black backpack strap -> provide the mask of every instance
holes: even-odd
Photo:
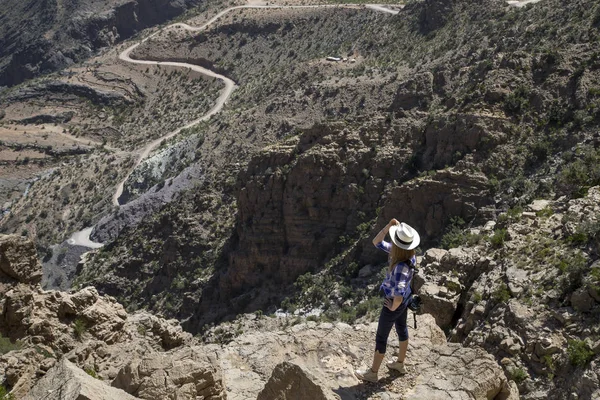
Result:
[[[417,270],[416,266],[413,264],[411,259],[409,259],[407,263],[412,270],[412,274],[410,282],[411,294],[411,299],[416,293],[414,287],[414,275],[416,274]],[[416,312],[413,312],[414,328],[416,331],[417,327],[417,321]]]

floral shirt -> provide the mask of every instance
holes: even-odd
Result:
[[[384,280],[380,287],[384,292],[386,297],[402,296],[404,300],[411,295],[411,288],[410,284],[415,270],[409,266],[407,262],[398,262],[395,266],[392,272],[388,271]],[[378,248],[388,253],[390,252],[391,244],[385,241],[381,241],[375,246]],[[416,266],[416,258],[414,255],[411,259],[412,264]]]

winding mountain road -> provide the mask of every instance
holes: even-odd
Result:
[[[225,84],[225,88],[221,92],[215,104],[206,114],[171,132],[149,143],[141,149],[140,154],[131,170],[119,184],[112,198],[112,203],[116,206],[120,206],[119,199],[123,192],[125,183],[131,174],[151,152],[155,148],[164,140],[171,138],[181,132],[181,130],[189,128],[209,119],[223,108],[225,103],[232,93],[236,86],[234,81],[213,71],[197,65],[179,62],[144,60],[133,59],[129,56],[136,48],[148,40],[171,28],[179,27],[193,32],[205,30],[223,16],[232,11],[239,9],[280,9],[284,8],[288,9],[311,8],[354,8],[358,6],[354,5],[346,5],[329,4],[325,5],[290,6],[268,5],[247,5],[230,7],[220,12],[208,21],[202,25],[197,27],[191,26],[185,23],[176,23],[169,25],[145,38],[141,41],[132,45],[119,54],[119,59],[131,63],[146,65],[162,65],[186,68],[199,72],[207,76],[222,80]],[[399,11],[390,9],[382,5],[372,4],[368,4],[364,7],[377,11],[393,14],[397,14]]]
[[[119,54],[118,58],[123,61],[143,65],[159,65],[172,66],[190,69],[223,81],[225,85],[214,105],[207,113],[179,128],[147,144],[138,151],[139,155],[129,172],[118,185],[112,197],[112,204],[120,207],[119,198],[123,192],[125,183],[132,173],[151,152],[163,141],[175,136],[183,130],[194,126],[201,122],[209,119],[221,110],[236,87],[235,82],[229,78],[213,71],[197,65],[181,62],[177,62],[133,59],[130,55],[137,47],[150,39],[171,28],[179,27],[193,32],[205,30],[223,16],[232,11],[239,9],[279,9],[324,8],[357,8],[357,5],[349,4],[333,4],[297,6],[263,5],[257,4],[230,7],[218,13],[203,25],[196,27],[183,23],[174,23],[163,28],[127,48]],[[90,237],[93,227],[89,227],[81,231],[75,232],[68,240],[68,244],[96,248],[100,247],[104,244],[91,241]],[[372,10],[396,15],[399,11],[388,8],[384,5],[372,4],[366,4],[364,7]]]
[[[163,28],[127,48],[119,54],[119,59],[126,62],[145,65],[162,65],[186,68],[199,72],[207,76],[222,80],[225,85],[214,105],[207,113],[179,128],[147,144],[138,151],[139,155],[130,171],[118,185],[112,197],[112,203],[116,206],[120,206],[119,199],[123,192],[125,183],[132,173],[151,152],[163,141],[175,136],[183,130],[194,126],[201,122],[209,119],[221,110],[236,87],[235,82],[227,77],[197,65],[178,62],[131,59],[130,54],[139,46],[150,39],[171,28],[180,27],[193,32],[205,30],[223,16],[232,11],[240,9],[291,9],[324,8],[363,8],[395,15],[399,13],[398,10],[389,8],[389,5],[379,4],[331,4],[295,6],[251,4],[231,7],[218,13],[204,24],[197,27],[191,26],[185,23],[174,23]],[[69,240],[69,244],[97,248],[103,244],[91,241],[89,237],[94,227],[92,227],[74,233]],[[541,0],[507,0],[508,4],[519,7],[528,3],[533,3]],[[391,5],[395,7],[402,8],[404,5]]]

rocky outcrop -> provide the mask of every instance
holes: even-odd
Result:
[[[195,399],[200,398],[209,400],[225,399],[221,374],[218,364],[218,359],[201,347],[187,347],[167,353],[159,353],[140,359],[133,360],[120,371],[112,383],[115,387],[120,388],[142,399],[153,400],[158,398],[163,399]]]
[[[508,140],[507,131],[510,131],[510,122],[507,118],[483,114],[467,113],[448,116],[432,116],[430,121],[425,130],[425,148],[421,161],[421,169],[426,170],[440,170],[456,164],[467,155],[471,155],[474,161],[479,162],[485,160],[494,149]]]
[[[119,389],[110,386],[98,379],[93,377],[70,362],[66,359],[62,359],[42,377],[23,400],[37,400],[41,399],[50,400],[136,400],[137,398]]]
[[[73,293],[41,290],[38,283],[41,270],[33,243],[25,238],[13,236],[0,236],[0,258],[18,280],[11,277],[2,288],[4,292],[0,301],[0,334],[20,343],[15,350],[0,356],[0,383],[4,382],[11,389],[11,393],[18,398],[23,398],[43,375],[54,366],[57,360],[65,359],[70,361],[105,380],[113,380],[120,370],[132,360],[177,347],[191,340],[191,335],[184,332],[177,321],[170,321],[142,312],[131,315],[112,297],[99,295],[95,288],[88,287]],[[60,366],[57,374],[62,377],[65,373],[65,366]],[[213,374],[219,373],[213,369]]]
[[[0,277],[5,276],[16,280],[19,282],[30,284],[38,284],[41,280],[41,266],[37,258],[37,252],[34,244],[25,237],[14,235],[0,235]]]
[[[219,291],[223,297],[233,297],[250,288],[259,286],[266,282],[273,284],[291,283],[301,274],[315,269],[335,253],[340,237],[355,230],[375,208],[383,187],[387,168],[400,167],[409,154],[396,154],[385,152],[379,156],[382,165],[372,165],[373,152],[362,143],[373,139],[362,138],[356,133],[334,131],[326,127],[315,127],[298,138],[284,145],[269,148],[255,157],[239,178],[238,216],[237,233],[240,242],[235,252],[230,255],[229,269],[219,281]],[[363,215],[362,219],[357,215],[358,210]]]
[[[43,97],[49,95],[58,95],[67,97],[72,96],[82,97],[90,100],[95,104],[109,105],[114,106],[121,106],[133,103],[134,99],[128,97],[119,92],[115,91],[101,90],[87,85],[81,84],[69,83],[57,80],[52,80],[28,85],[13,91],[5,97],[7,102],[16,102]]]
[[[74,111],[66,111],[61,113],[55,114],[40,114],[19,120],[18,122],[22,124],[35,124],[58,123],[65,123],[70,121],[74,117],[75,113]]]
[[[248,332],[236,338],[223,349],[221,360],[221,366],[227,386],[227,399],[294,399],[301,398],[330,399],[334,398],[363,399],[379,399],[378,391],[385,391],[388,399],[495,399],[518,398],[518,393],[507,380],[501,368],[493,358],[484,351],[472,348],[465,348],[457,343],[447,343],[444,334],[430,315],[418,316],[418,329],[414,330],[409,324],[408,374],[401,377],[383,367],[380,371],[380,384],[362,384],[354,375],[354,370],[371,362],[373,353],[376,324],[350,326],[342,323],[321,323],[309,322],[283,328],[262,328],[260,332]],[[393,355],[398,343],[396,335],[391,334],[388,349],[389,356]]]
[[[302,398],[330,399],[347,396],[351,398],[373,398],[352,372],[362,362],[369,362],[372,353],[376,324],[351,326],[343,323],[321,323],[309,322],[292,325],[279,318],[266,318],[267,326],[256,326],[226,345],[211,344],[200,345],[184,332],[176,321],[168,321],[143,312],[130,315],[112,297],[100,296],[92,286],[73,293],[42,291],[36,286],[18,283],[8,290],[0,303],[0,330],[21,341],[21,348],[0,356],[0,382],[4,382],[18,398],[37,399],[42,394],[58,399],[87,399],[91,400],[120,399],[235,399],[260,398],[279,399]],[[419,330],[411,330],[409,380],[400,380],[389,398],[437,398],[443,394],[454,398],[489,399],[509,394],[512,389],[495,360],[483,351],[447,343],[443,333],[431,315],[419,316]],[[427,257],[444,260],[447,255],[432,251]],[[395,380],[394,375],[382,371],[390,382]],[[397,338],[391,338],[390,349],[397,345]],[[25,250],[31,243],[23,240]]]
[[[383,207],[375,226],[380,227],[385,225],[392,217],[409,224],[419,231],[423,242],[426,246],[428,241],[440,236],[451,217],[460,217],[468,221],[481,217],[480,210],[494,203],[490,195],[487,179],[483,174],[451,169],[436,171],[432,176],[414,180],[394,188],[386,195]],[[363,258],[365,263],[378,259],[376,250],[370,245],[364,245]]]
[[[483,348],[500,360],[507,376],[515,376],[520,393],[525,398],[561,398],[564,387],[569,387],[571,397],[592,398],[600,393],[595,347],[599,330],[593,316],[600,308],[597,294],[598,280],[597,275],[598,261],[593,249],[599,209],[600,189],[593,186],[585,197],[568,201],[560,199],[554,201],[538,200],[511,215],[504,214],[497,224],[488,223],[472,230],[483,237],[499,237],[499,231],[507,232],[503,242],[481,242],[469,247],[459,247],[446,252],[429,250],[424,257],[424,304],[431,303],[430,311],[451,330],[450,339],[466,346]],[[449,298],[446,294],[451,291],[449,285],[460,289],[460,296]],[[454,313],[454,320],[449,326],[444,318],[450,312]]]
[[[391,106],[391,110],[405,110],[415,108],[421,108],[426,109],[433,98],[433,83],[434,79],[432,73],[426,72],[400,84],[398,90]]]

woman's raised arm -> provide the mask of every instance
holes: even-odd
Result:
[[[380,230],[373,240],[373,244],[375,247],[378,243],[382,242],[389,230],[391,226],[393,226],[399,224],[399,222],[394,218],[392,218],[386,226]]]

